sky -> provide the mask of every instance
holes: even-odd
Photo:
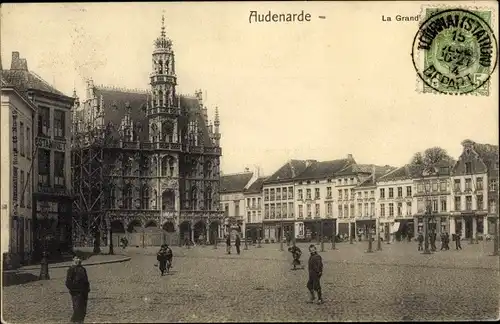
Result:
[[[29,69],[64,93],[71,95],[75,87],[81,99],[85,97],[85,82],[89,77],[97,84],[127,88],[148,89],[153,42],[160,34],[161,16],[165,15],[166,31],[175,51],[179,93],[191,94],[202,88],[211,120],[217,105],[220,113],[223,155],[220,169],[225,173],[241,172],[247,167],[260,166],[265,175],[270,175],[290,159],[334,160],[352,154],[358,163],[400,166],[408,162],[414,153],[436,145],[444,148],[455,158],[461,153],[461,141],[468,138],[481,143],[498,144],[498,69],[493,73],[490,97],[437,95],[417,92],[417,75],[411,60],[412,41],[418,29],[418,22],[382,22],[382,16],[420,15],[422,2],[364,2],[222,3],[174,3],[1,4],[1,57],[3,67],[10,67],[11,51],[19,51],[21,57],[27,59]],[[312,16],[311,22],[281,23],[248,23],[251,9],[263,13],[299,13],[303,10]],[[494,2],[483,2],[484,6],[497,7]]]

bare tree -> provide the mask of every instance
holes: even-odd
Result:
[[[454,159],[448,154],[446,150],[440,147],[432,147],[427,149],[423,152],[419,152],[415,153],[411,160],[410,165],[414,167],[418,167],[424,169],[432,167],[442,162],[450,162]]]

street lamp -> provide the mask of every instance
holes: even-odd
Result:
[[[324,252],[324,247],[323,230],[323,220],[320,220],[320,231],[319,236],[321,241],[320,242],[321,252]]]
[[[373,252],[372,247],[372,230],[371,225],[372,217],[372,213],[370,213],[370,225],[368,229],[368,250],[365,252],[370,253],[372,253]]]
[[[280,233],[280,251],[281,251],[285,250],[283,248],[283,219],[281,216],[280,225],[281,226]]]
[[[430,215],[430,209],[428,205],[427,207],[427,211],[425,212],[424,219],[424,240],[425,238],[424,245],[424,252],[423,250],[422,254],[432,254],[430,250],[429,249],[429,235],[428,235]]]
[[[48,263],[48,258],[47,243],[49,228],[48,224],[49,220],[48,215],[49,206],[47,202],[43,202],[41,207],[41,211],[43,219],[42,240],[43,248],[41,261],[40,264],[41,266],[40,271],[39,280],[48,280],[50,279]]]
[[[248,250],[248,242],[247,244],[248,238],[248,231],[245,227],[245,239],[244,237],[245,241],[245,245],[244,250]]]
[[[352,226],[350,226],[349,227],[349,232],[350,244],[353,244],[353,239],[352,230]],[[349,221],[350,222],[349,224],[351,225],[352,223],[353,222]]]
[[[258,242],[257,248],[261,248],[261,239],[263,232],[263,225],[261,222],[261,228],[260,226],[257,240],[257,244]]]
[[[378,219],[376,219],[376,227],[377,245],[377,251],[381,251],[382,249],[380,234],[380,220]]]
[[[332,221],[332,225],[333,223],[334,225],[332,229],[333,230],[332,233],[332,248],[330,249],[335,250],[336,250],[336,245],[335,247],[336,241],[336,221],[334,224]]]

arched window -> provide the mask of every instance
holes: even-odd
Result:
[[[175,163],[175,159],[172,157],[170,157],[168,161],[169,165],[169,172],[170,176],[173,176],[174,175]]]
[[[205,176],[209,178],[212,177],[212,165],[211,161],[206,161],[205,166],[205,171],[204,169]]]
[[[151,127],[152,142],[158,142],[158,126],[156,124],[152,124]]]
[[[132,209],[132,186],[131,184],[127,184],[124,186],[123,193],[123,208],[126,209]]]
[[[197,190],[196,186],[193,186],[191,190],[191,205],[192,209],[196,210],[198,206],[197,200],[198,200],[197,194]]]
[[[122,165],[122,170],[123,176],[126,176],[131,175],[132,171],[132,157],[126,156],[124,156],[123,159]]]
[[[144,156],[141,160],[141,176],[150,176],[152,168],[151,167],[149,158]]]
[[[169,121],[163,121],[161,125],[162,137],[162,141],[167,142],[172,142],[174,130],[174,126],[173,122]]]
[[[160,60],[158,63],[158,70],[159,74],[163,74],[163,62]]]
[[[158,105],[161,107],[163,107],[163,103],[164,101],[163,97],[163,93],[160,89],[158,92]]]
[[[165,211],[170,211],[175,209],[175,192],[171,189],[166,189],[162,194],[162,210]]]
[[[141,193],[141,209],[149,209],[150,207],[150,190],[147,184],[143,185]]]
[[[161,161],[161,176],[166,177],[164,176],[168,176],[168,164],[169,158],[168,156],[164,156]]]
[[[212,189],[210,185],[209,184],[206,188],[205,195],[205,205],[207,210],[211,210],[212,208]]]
[[[152,191],[152,209],[156,209],[157,207],[157,192],[154,188]]]

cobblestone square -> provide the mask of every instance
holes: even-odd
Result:
[[[87,322],[205,322],[228,321],[325,321],[476,320],[498,318],[499,300],[498,257],[488,256],[492,245],[484,244],[464,245],[464,251],[451,250],[428,255],[420,255],[413,243],[384,244],[382,252],[364,253],[368,245],[364,243],[340,243],[332,252],[330,244],[325,244],[325,251],[320,253],[323,257],[325,268],[322,284],[326,303],[322,305],[307,305],[307,269],[291,271],[291,257],[287,251],[279,252],[279,244],[263,244],[261,249],[251,245],[239,255],[227,255],[223,245],[214,250],[212,246],[187,248],[174,247],[174,266],[171,274],[161,277],[155,265],[155,249],[128,249],[124,252],[132,257],[131,261],[122,263],[90,266],[86,267],[91,281]],[[51,280],[3,288],[3,320],[13,323],[68,322],[71,312],[71,301],[64,285],[65,269],[51,269]],[[299,244],[305,253],[308,244]],[[301,259],[307,262],[307,252]]]

